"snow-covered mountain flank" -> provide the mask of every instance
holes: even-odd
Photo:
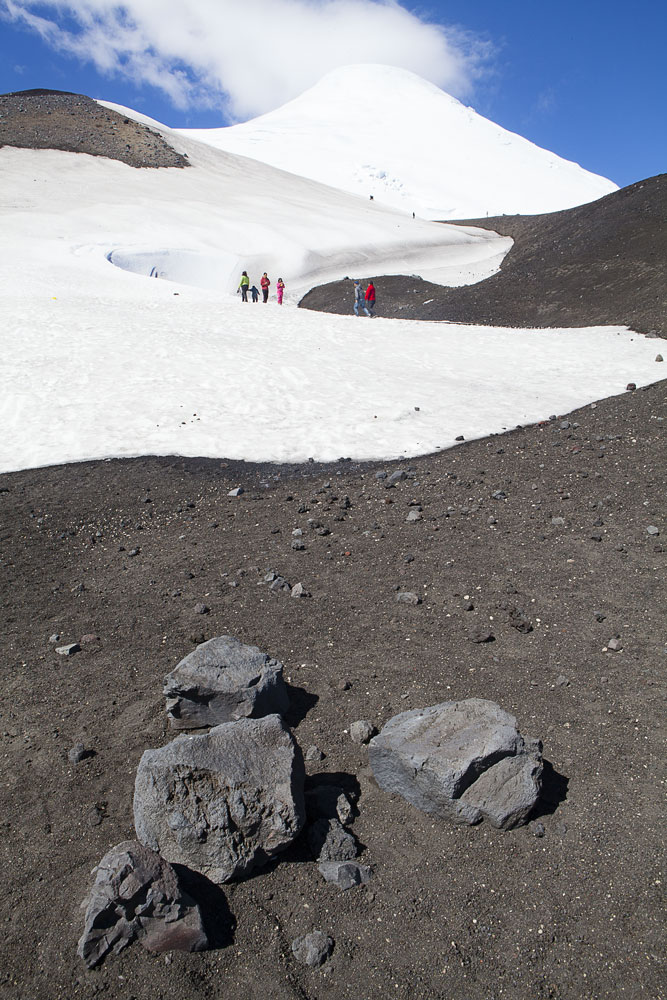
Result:
[[[430,219],[480,218],[487,215],[547,213],[589,202],[618,189],[614,183],[544,149],[486,119],[417,75],[395,67],[364,64],[337,68],[301,96],[274,111],[244,123],[220,129],[177,130],[183,135],[194,137],[222,149],[256,159],[304,176]]]
[[[497,271],[512,242],[491,232],[415,219],[386,206],[150,124],[188,160],[188,168],[139,169],[101,154],[89,155],[56,148],[0,148],[0,322],[4,337],[0,388],[4,433],[0,438],[0,471],[110,456],[173,454],[290,462],[314,459],[398,457],[426,453],[518,424],[526,424],[624,389],[630,376],[638,385],[655,380],[655,344],[617,327],[580,331],[500,330],[382,318],[382,278],[376,319],[353,316],[351,280],[348,316],[330,316],[294,308],[301,295],[313,286],[349,276],[416,275],[444,285],[479,282]],[[268,304],[243,303],[235,293],[243,269],[256,285],[267,270],[273,289]],[[66,115],[80,135],[90,128],[86,110]],[[109,126],[123,129],[135,113],[109,113]],[[288,284],[285,304],[279,307],[273,293],[279,276]],[[26,130],[25,98],[18,96],[17,131]]]

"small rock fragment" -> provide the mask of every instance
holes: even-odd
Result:
[[[344,861],[356,858],[358,851],[357,843],[352,833],[344,829],[340,821],[335,818],[328,818],[322,817],[314,822],[307,830],[307,840],[313,856],[318,862],[327,861]]]
[[[244,493],[243,487],[236,487],[229,491],[227,495],[231,497],[238,497]]]
[[[365,884],[369,881],[371,874],[371,867],[360,865],[355,862],[345,862],[329,861],[319,863],[318,869],[327,882],[336,884],[344,891],[361,884]]]
[[[351,740],[358,744],[367,744],[377,731],[373,724],[366,720],[359,720],[352,723],[349,728],[349,732]]]
[[[391,488],[395,487],[397,483],[402,481],[407,478],[407,473],[403,470],[397,470],[389,476],[384,482],[384,488]]]
[[[421,599],[415,592],[399,592],[396,597],[397,602],[412,605],[417,605],[421,604]]]
[[[92,755],[91,751],[87,751],[83,743],[76,743],[68,752],[68,759],[71,764],[76,764],[88,757]]]
[[[477,626],[468,631],[468,637],[469,641],[478,644],[488,643],[494,641],[495,637],[492,631],[484,626]]]
[[[58,655],[65,656],[69,656],[73,655],[78,652],[81,648],[78,642],[74,642],[63,646],[56,647],[55,651]]]
[[[315,930],[307,934],[299,937],[292,942],[291,949],[297,961],[311,967],[317,967],[322,965],[333,951],[334,940],[319,930]]]

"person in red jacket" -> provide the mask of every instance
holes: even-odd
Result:
[[[269,289],[270,283],[266,272],[264,272],[260,281],[264,303],[268,302]]]
[[[374,310],[376,299],[376,294],[374,285],[371,279],[368,284],[365,294],[365,304],[364,308],[367,315],[370,317],[374,317]]]

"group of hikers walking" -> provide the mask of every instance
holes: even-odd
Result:
[[[376,293],[373,281],[369,280],[365,292],[360,279],[354,279],[354,312],[357,317],[362,307],[367,316],[374,317],[374,311],[376,300]],[[244,270],[237,290],[241,295],[243,302],[247,302],[249,292],[254,303],[259,301],[260,292],[256,285],[250,285],[250,280],[247,271]],[[265,271],[260,280],[262,299],[264,303],[268,302],[271,281]],[[285,286],[283,279],[279,278],[276,284],[276,296],[278,305],[282,305]]]
[[[241,294],[243,302],[247,302],[249,291],[253,302],[258,302],[260,293],[254,284],[250,288],[250,280],[247,271],[243,270],[238,290]],[[260,280],[262,299],[264,303],[268,303],[269,290],[271,283],[265,271]],[[278,304],[282,305],[285,285],[282,278],[279,278],[276,284],[276,295]]]
[[[362,306],[367,316],[373,317],[376,298],[375,288],[371,279],[364,293],[360,280],[354,280],[354,312],[356,316],[360,315],[359,310]]]

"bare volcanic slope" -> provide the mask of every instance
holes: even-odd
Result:
[[[644,334],[667,332],[667,173],[626,187],[591,203],[560,212],[537,216],[506,216],[465,222],[494,230],[515,240],[515,245],[505,259],[498,274],[475,285],[449,289],[411,276],[389,276],[374,278],[378,293],[378,314],[393,317],[519,327],[559,327],[624,324]],[[340,281],[312,289],[299,304],[318,311],[341,313],[352,312],[352,282]]]
[[[0,95],[0,147],[5,145],[31,149],[55,149],[116,159],[133,167],[183,167],[188,165],[187,158],[172,148],[159,133],[140,123],[102,106],[87,96],[65,92],[38,89]]]
[[[0,628],[2,782],[0,786],[0,863],[5,877],[0,906],[0,997],[4,1000],[353,1000],[619,1000],[664,998],[664,824],[659,793],[664,752],[665,444],[665,382],[598,402],[561,418],[403,463],[405,478],[388,488],[396,465],[263,467],[216,461],[146,458],[45,468],[0,476]],[[229,633],[284,662],[291,702],[287,720],[302,748],[320,747],[306,763],[308,788],[342,785],[357,800],[352,830],[362,846],[358,861],[372,868],[371,881],[345,892],[323,880],[304,837],[276,863],[218,890],[200,880],[187,885],[204,907],[215,951],[150,955],[137,943],[90,972],[75,953],[84,918],[78,904],[92,884],[91,870],[112,846],[133,837],[132,798],[140,755],[171,741],[162,691],[165,676],[197,643]],[[530,826],[511,831],[453,826],[378,788],[364,747],[351,740],[350,724],[363,718],[380,727],[399,712],[470,697],[491,699],[516,716],[521,729],[545,742],[545,795]],[[290,943],[315,928],[334,939],[334,949],[322,969],[299,965]],[[270,569],[312,595],[298,599],[272,585]],[[65,657],[55,650],[77,640],[80,650]]]

